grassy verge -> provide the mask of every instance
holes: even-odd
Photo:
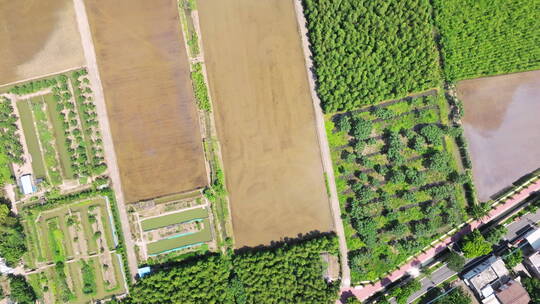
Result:
[[[153,242],[148,244],[148,253],[152,255],[188,246],[211,241],[212,239],[212,235],[210,227],[210,221],[206,218],[203,222],[204,228],[197,232],[190,234],[172,238],[164,239],[159,241]]]
[[[73,165],[70,154],[68,150],[67,144],[66,129],[65,131],[63,120],[59,111],[57,110],[55,102],[51,95],[45,95],[44,98],[46,105],[49,120],[52,122],[56,145],[57,150],[59,154],[60,162],[63,174],[68,179],[73,179],[74,177]]]
[[[58,169],[59,167],[56,152],[53,145],[54,137],[50,128],[47,116],[43,108],[44,105],[42,97],[37,97],[30,100],[37,128],[39,138],[43,152],[44,157],[50,179],[51,184],[58,185],[62,183],[62,177]]]
[[[43,160],[35,127],[31,109],[29,103],[25,100],[17,102],[17,106],[19,113],[22,126],[25,137],[27,147],[30,154],[32,158],[31,162],[33,171],[36,178],[47,178],[47,172]]]
[[[185,222],[196,219],[208,218],[208,213],[206,209],[202,208],[198,208],[189,210],[170,214],[141,221],[142,230],[147,231],[164,227]]]

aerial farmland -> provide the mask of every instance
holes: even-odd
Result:
[[[460,303],[487,302],[486,293],[498,299],[506,276],[500,276],[478,293],[465,277],[495,258],[509,268],[508,285],[519,284],[536,304],[540,282],[527,265],[533,232],[540,223],[540,0],[485,1],[457,0],[115,0],[0,0],[0,303],[97,303],[152,304],[175,303],[340,303]]]
[[[313,110],[292,1],[200,1],[199,8],[203,45],[206,57],[211,93],[214,99],[218,133],[223,145],[224,166],[230,198],[236,247],[254,246],[312,231],[328,231],[333,228],[318,143]]]
[[[207,176],[205,168],[199,124],[193,92],[189,77],[189,68],[186,52],[179,27],[178,12],[174,1],[163,1],[163,5],[156,6],[147,1],[90,1],[86,3],[100,72],[122,184],[126,202],[133,202],[204,187],[207,183]],[[131,49],[126,54],[124,48]]]
[[[0,5],[0,17],[4,26],[0,34],[0,41],[4,46],[9,45],[9,47],[2,47],[0,51],[0,85],[56,73],[84,66],[84,60],[80,38],[76,25],[75,13],[72,0],[32,1],[17,1],[1,0]]]

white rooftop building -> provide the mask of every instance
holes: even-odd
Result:
[[[20,177],[20,184],[22,192],[25,195],[31,194],[31,193],[35,192],[35,190],[33,184],[32,175],[30,174],[25,174]]]

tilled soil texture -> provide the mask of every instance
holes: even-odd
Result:
[[[180,31],[176,0],[147,1],[143,0],[124,0],[118,1],[96,0],[86,2],[89,20],[96,51],[97,61],[104,92],[122,186],[126,202],[132,202],[203,187],[207,182],[199,123],[192,89],[186,52]]]
[[[314,114],[294,9],[293,1],[274,0],[262,1],[240,0],[207,0],[198,2],[203,43],[209,76],[209,82],[214,103],[218,134],[222,144],[226,180],[230,195],[234,231],[237,247],[261,245],[286,237],[292,237],[315,230],[327,231],[333,228],[324,179],[320,149],[318,145]]]
[[[463,101],[465,110],[464,125],[466,138],[467,138],[472,159],[474,180],[478,192],[478,196],[481,201],[489,200],[491,196],[499,192],[524,175],[540,167],[540,102],[540,70],[499,76],[461,81],[457,86],[459,98]]]
[[[27,0],[12,1],[8,0],[0,0],[0,46],[0,85],[62,71],[81,66],[84,62],[80,37],[78,32],[72,0],[49,0],[45,1]]]

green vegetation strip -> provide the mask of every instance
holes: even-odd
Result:
[[[62,171],[65,177],[69,179],[73,179],[74,175],[73,166],[68,148],[66,144],[67,140],[66,135],[66,131],[64,127],[63,120],[60,113],[56,107],[56,103],[52,97],[52,95],[45,95],[44,99],[46,103],[48,115],[50,120],[52,123],[55,138],[56,146],[59,154]]]
[[[163,216],[153,218],[141,221],[142,230],[147,231],[185,222],[196,219],[202,219],[208,217],[208,211],[204,208],[198,208],[180,212],[174,213]]]
[[[36,178],[47,178],[46,169],[42,157],[38,139],[35,127],[31,109],[28,101],[25,100],[17,102],[17,106],[19,113],[22,126],[25,137],[27,147],[30,154],[32,158],[31,162],[33,171]]]
[[[288,244],[279,243],[271,248],[262,248],[228,255],[211,254],[179,263],[175,263],[165,269],[156,269],[153,274],[138,281],[131,289],[127,299],[127,303],[138,304],[180,303],[335,303],[339,286],[339,280],[327,283],[322,276],[324,266],[321,257],[322,251],[337,254],[337,239],[332,236],[320,236],[312,239],[297,240]]]
[[[167,251],[199,243],[208,242],[212,240],[212,236],[210,227],[210,223],[208,219],[205,219],[203,222],[204,228],[197,232],[190,234],[173,238],[160,240],[160,241],[149,243],[147,247],[150,255],[154,254],[158,254]]]
[[[38,133],[38,136],[43,150],[43,154],[50,179],[52,185],[59,185],[62,181],[62,177],[58,169],[59,165],[57,159],[56,151],[52,144],[54,137],[49,126],[48,118],[43,108],[44,107],[43,98],[41,97],[36,97],[31,99],[32,111],[33,111]]]
[[[436,24],[441,35],[441,43],[445,74],[450,81],[536,69],[540,68],[540,45],[538,37],[540,36],[540,0],[491,1],[447,0],[433,0]]]

